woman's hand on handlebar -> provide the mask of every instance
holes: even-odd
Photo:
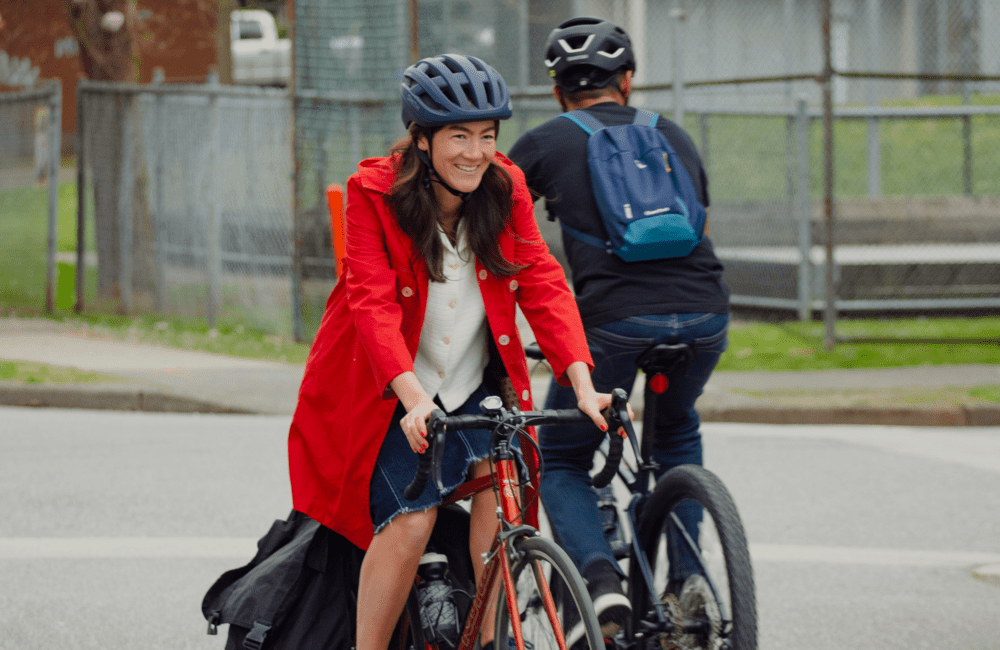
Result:
[[[582,399],[578,398],[578,408],[590,417],[599,428],[603,431],[607,431],[608,423],[601,413],[612,407],[612,395],[608,393],[598,393],[594,392],[590,395]],[[634,420],[634,414],[631,405],[627,404],[628,415],[631,420]],[[625,435],[624,429],[620,426],[617,434]]]
[[[389,384],[408,412],[400,421],[400,425],[414,453],[422,453],[428,447],[427,436],[427,421],[432,411],[439,408],[425,392],[412,371],[402,373],[393,379]]]
[[[427,437],[427,422],[432,411],[441,408],[429,399],[420,402],[401,419],[400,424],[414,453],[423,453],[428,446]]]
[[[566,373],[572,384],[578,401],[578,407],[583,413],[587,414],[602,431],[608,431],[608,423],[601,413],[612,405],[612,396],[608,393],[597,393],[593,386],[587,364],[579,360],[568,367]],[[628,405],[629,418],[635,419],[632,408]],[[620,430],[618,434],[624,434],[624,430]]]

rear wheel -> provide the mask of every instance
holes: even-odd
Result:
[[[646,639],[655,638],[664,647],[704,650],[757,650],[757,618],[754,578],[744,530],[736,506],[724,484],[713,473],[699,466],[683,465],[670,470],[661,478],[643,506],[637,532],[640,545],[645,551],[653,576],[653,592],[649,591],[636,562],[630,562],[629,590],[634,610],[633,632],[643,632]],[[653,600],[659,602],[669,619],[680,620],[680,625],[659,625]]]
[[[604,643],[593,607],[582,577],[565,552],[552,541],[541,537],[514,539],[516,560],[512,567],[512,576],[517,599],[518,617],[521,622],[526,650],[560,650],[553,622],[561,630],[567,649],[604,650]],[[506,650],[514,637],[510,614],[506,604],[506,590],[502,587],[498,601],[495,648]],[[551,600],[545,597],[551,593]]]

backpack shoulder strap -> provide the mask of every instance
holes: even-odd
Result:
[[[659,115],[656,113],[642,109],[638,109],[635,115],[632,124],[648,126],[655,128],[658,121]]]
[[[576,124],[589,135],[606,127],[601,121],[589,113],[581,109],[573,111],[561,114],[560,116],[570,120]]]
[[[566,225],[561,219],[559,222],[562,229],[565,233],[580,241],[595,247],[604,249],[611,253],[611,243],[594,236],[586,234],[581,231]]]

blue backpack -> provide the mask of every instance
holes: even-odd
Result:
[[[630,125],[606,126],[591,114],[580,109],[560,115],[576,124],[588,134],[588,162],[593,191],[608,237],[602,240],[560,223],[566,233],[583,242],[604,249],[626,261],[639,261],[685,257],[699,244],[703,236],[706,213],[686,170],[665,136],[655,128],[659,115],[639,109]]]

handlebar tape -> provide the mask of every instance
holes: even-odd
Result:
[[[434,456],[434,447],[436,443],[437,431],[431,426],[427,436],[428,446],[420,456],[416,473],[413,480],[404,490],[404,498],[411,501],[414,500],[422,494],[425,488],[433,468]],[[429,422],[434,422],[444,418],[445,414],[439,409],[435,409],[431,414]]]
[[[592,485],[599,489],[607,486],[616,474],[623,455],[624,441],[618,431],[628,419],[628,413],[627,396],[621,388],[612,390],[612,404],[603,414],[609,425],[609,449],[604,467],[591,480]]]
[[[594,487],[600,489],[606,487],[611,481],[616,474],[622,458],[624,446],[622,437],[616,431],[612,431],[609,435],[609,450],[606,458],[606,462],[602,470],[591,479],[591,482]]]

